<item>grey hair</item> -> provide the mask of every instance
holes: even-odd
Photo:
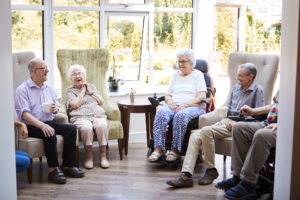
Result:
[[[188,48],[182,48],[184,49],[180,49],[177,53],[176,55],[177,59],[181,56],[187,55],[189,59],[190,62],[193,63],[193,67],[195,64],[195,60],[194,51],[192,49]]]
[[[28,68],[30,75],[33,71],[33,67],[37,64],[41,62],[44,63],[44,60],[43,60],[39,58],[34,58],[32,59],[31,59],[28,65]]]
[[[246,75],[249,76],[251,74],[253,74],[253,80],[255,79],[257,72],[256,66],[254,64],[250,63],[246,63],[239,65],[239,69],[246,69]]]
[[[85,70],[84,66],[77,64],[75,64],[71,66],[70,67],[67,73],[69,79],[70,77],[71,79],[72,72],[75,70],[77,70],[83,73],[85,78],[86,76],[86,68]]]

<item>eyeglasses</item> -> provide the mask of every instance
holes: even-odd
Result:
[[[72,77],[80,76],[84,73],[80,72],[75,73],[71,74]]]
[[[40,69],[44,71],[48,70],[48,67],[39,67],[34,69]]]
[[[188,60],[183,60],[179,61],[178,59],[177,63],[178,65],[188,63],[186,62],[191,62]]]

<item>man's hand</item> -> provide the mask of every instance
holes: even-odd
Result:
[[[254,113],[254,109],[248,106],[249,105],[246,105],[242,106],[240,110],[241,110],[243,115],[252,116]]]
[[[45,136],[45,137],[49,137],[53,136],[55,132],[53,128],[47,124],[43,123],[39,128],[42,130]]]
[[[236,122],[234,121],[229,121],[226,125],[226,129],[229,131],[233,130],[232,129],[232,125]]]
[[[28,130],[26,124],[22,123],[20,127],[22,138],[25,139],[28,137]]]
[[[52,104],[50,107],[50,112],[54,114],[56,114],[59,110],[59,108],[55,105],[57,104],[53,103]]]
[[[272,129],[272,131],[275,131],[277,128],[277,123],[273,123],[271,124],[270,124],[264,128],[268,129]]]

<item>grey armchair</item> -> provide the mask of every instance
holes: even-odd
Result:
[[[41,139],[29,137],[25,139],[22,138],[18,127],[15,125],[15,141],[16,149],[24,151],[28,153],[30,157],[30,165],[27,171],[28,175],[28,181],[31,185],[32,181],[32,166],[33,158],[40,158],[40,162],[45,154],[43,140]],[[25,51],[23,52],[13,53],[13,81],[14,91],[22,83],[30,77],[28,70],[28,64],[31,59],[35,58],[35,54],[30,51]],[[57,150],[60,154],[63,150],[63,138],[61,135],[57,135]],[[67,116],[63,114],[59,113],[55,115],[55,120],[62,123],[67,123]]]
[[[228,60],[228,72],[230,80],[230,92],[237,81],[236,79],[238,66],[241,64],[249,62],[253,63],[257,68],[257,75],[254,81],[259,84],[263,87],[264,91],[266,105],[267,104],[271,103],[272,96],[274,84],[276,80],[278,69],[279,59],[279,55],[263,54],[235,53],[230,53]],[[221,139],[215,139],[215,153],[218,154],[224,155],[224,161],[226,160],[226,156],[231,156],[231,151],[232,137]],[[221,120],[216,109],[215,111],[199,116],[199,129],[203,128],[202,127],[211,125]],[[229,93],[226,100],[223,105],[227,105],[229,101],[230,97],[230,93]]]

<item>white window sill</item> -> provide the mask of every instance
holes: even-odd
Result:
[[[135,95],[138,96],[145,96],[143,95],[153,96],[155,92],[157,96],[160,96],[166,93],[167,91],[168,86],[166,85],[156,85],[150,86],[152,85],[136,82],[127,82],[123,84],[120,84],[119,87],[119,91],[117,92],[109,92],[109,90],[107,86],[108,95],[111,97],[120,97],[124,96],[129,95],[132,87],[136,92]]]

